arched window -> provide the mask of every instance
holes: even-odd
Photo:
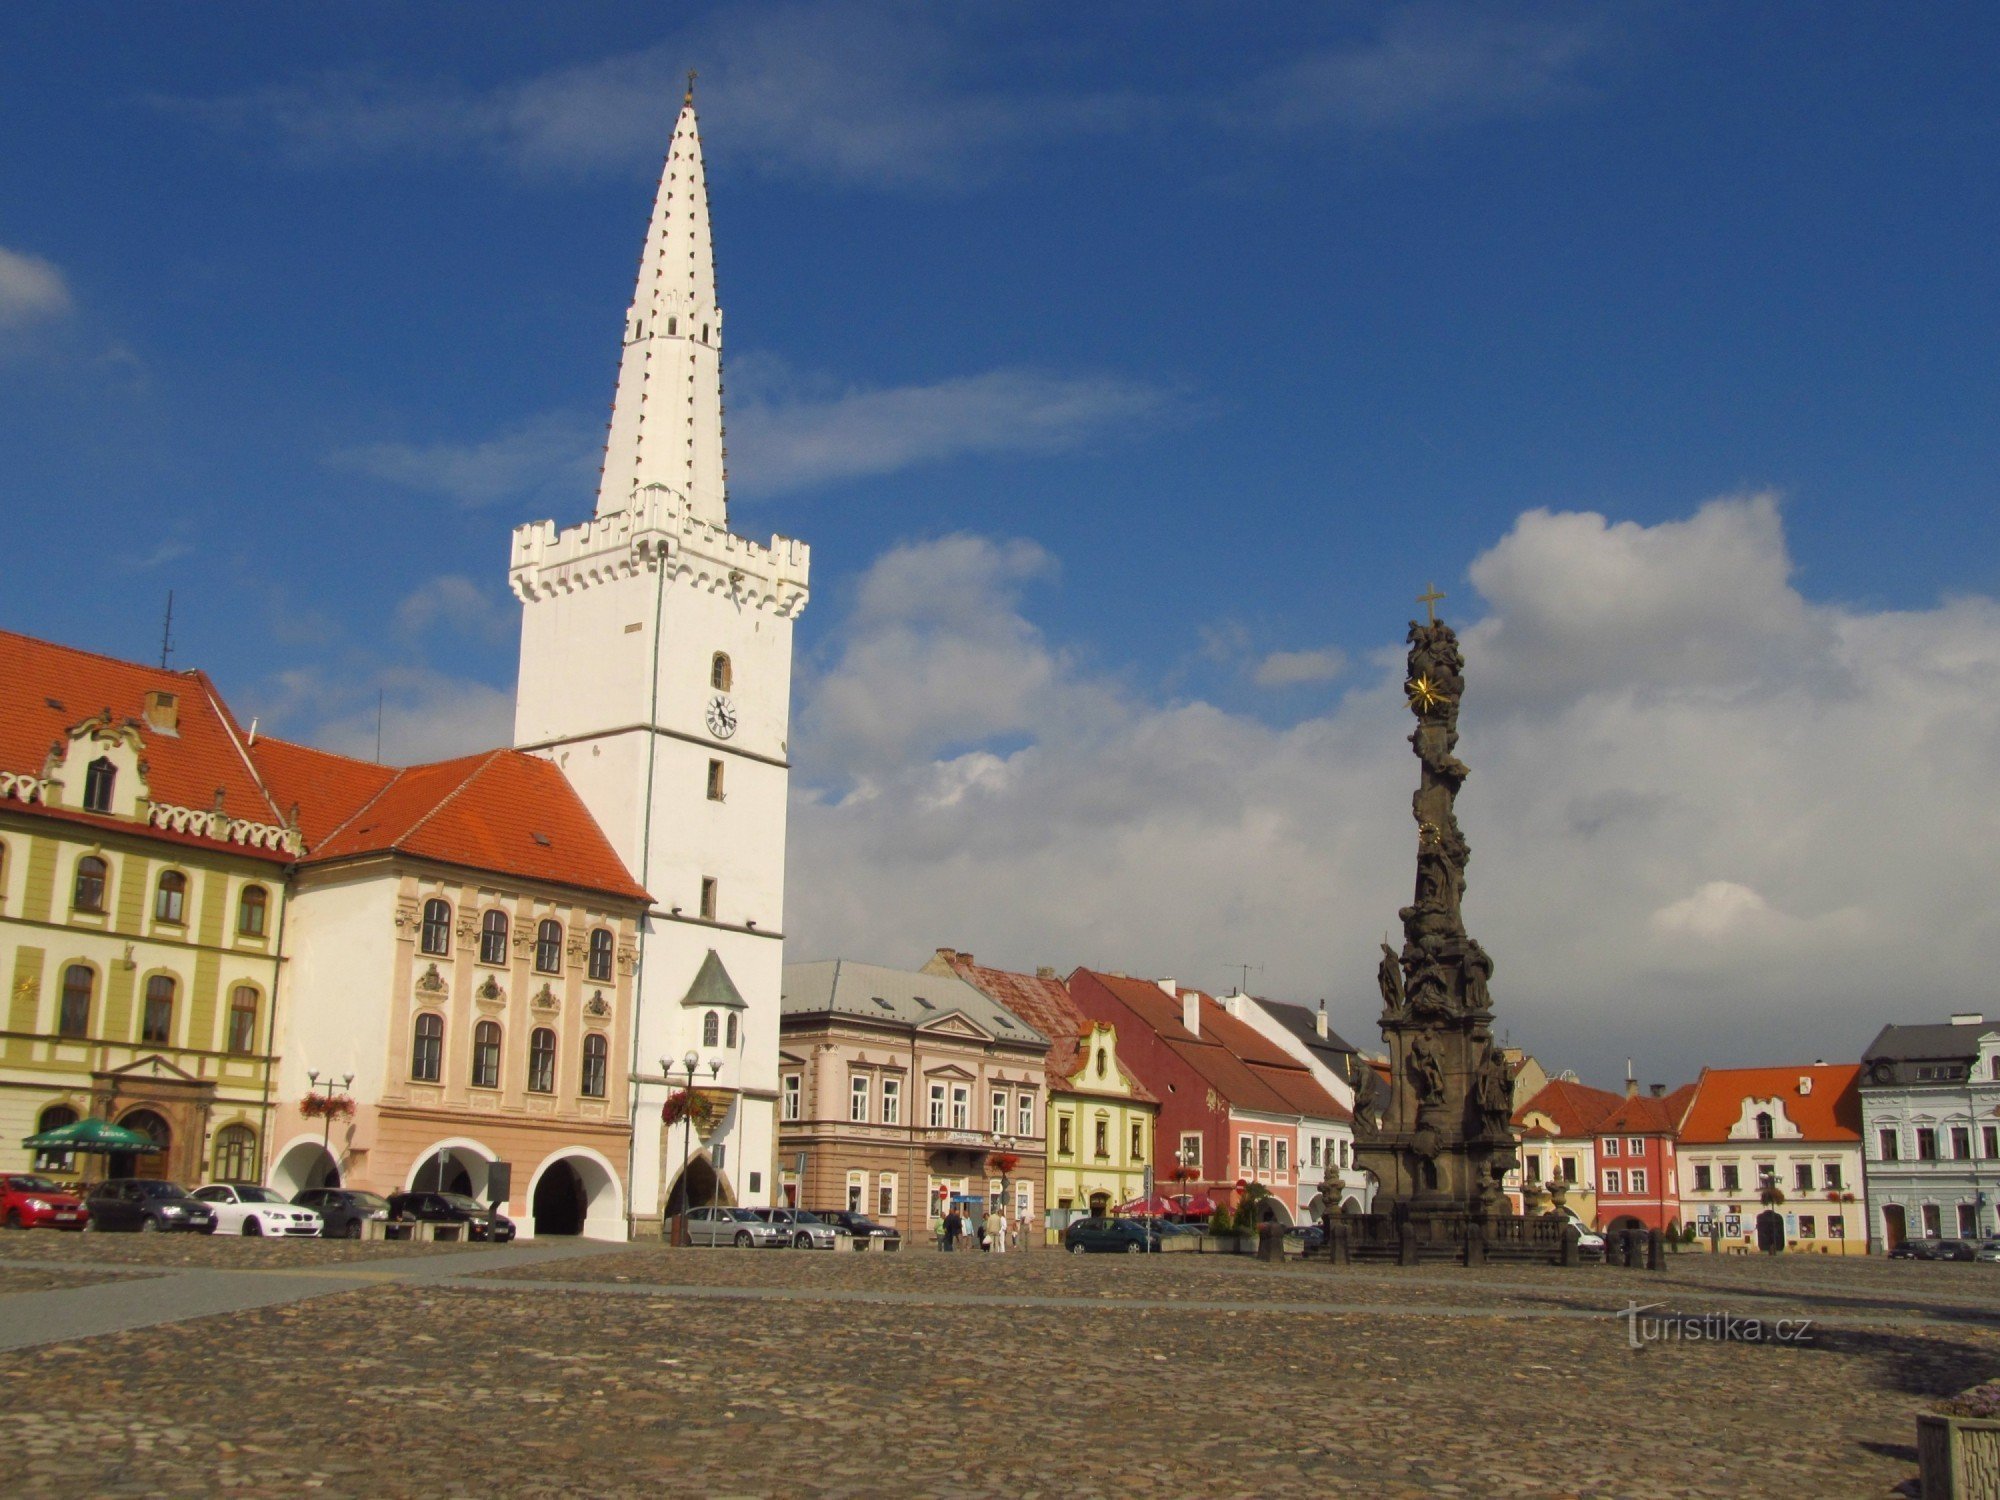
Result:
[[[78,911],[100,913],[104,912],[108,879],[108,864],[103,858],[93,855],[86,855],[77,862],[73,891],[73,907]]]
[[[415,1023],[411,1075],[415,1081],[436,1082],[441,1079],[442,1048],[444,1025],[442,1017],[432,1012],[418,1015]]]
[[[550,1028],[537,1028],[531,1034],[527,1088],[531,1092],[547,1094],[555,1091],[556,1033]]]
[[[712,656],[711,673],[711,687],[716,690],[731,691],[733,686],[733,670],[731,660],[727,653],[717,652]]]
[[[600,928],[593,931],[590,937],[588,963],[588,975],[591,980],[597,982],[610,982],[613,975],[613,961],[614,943],[612,934],[609,930]]]
[[[100,757],[90,763],[86,771],[83,805],[86,810],[101,813],[110,813],[117,769],[108,758]]]
[[[155,975],[147,979],[142,1022],[142,1042],[164,1044],[169,1042],[171,1036],[175,983],[171,976]]]
[[[593,1032],[584,1037],[581,1094],[586,1097],[601,1098],[606,1096],[608,1044],[604,1034]]]
[[[667,323],[667,334],[674,337],[677,333],[677,318],[670,316]]]
[[[260,938],[266,935],[267,928],[268,894],[263,886],[251,885],[245,887],[239,899],[237,926],[238,934],[245,937]]]
[[[448,902],[434,898],[425,901],[420,932],[420,949],[425,955],[444,956],[449,954],[452,911]]]
[[[482,916],[479,955],[480,962],[491,965],[505,964],[509,925],[506,914],[496,909],[488,911]]]
[[[241,1124],[232,1124],[217,1131],[213,1147],[212,1176],[222,1181],[254,1181],[256,1177],[256,1135],[249,1127]]]
[[[712,1010],[705,1013],[703,1023],[703,1047],[714,1047],[719,1045],[719,1014]]]
[[[66,968],[62,987],[58,1023],[58,1034],[68,1037],[85,1037],[88,1033],[95,972],[86,965],[74,964]]]
[[[738,1016],[732,1011],[727,1018],[726,1029],[726,1046],[733,1049],[738,1045]]]
[[[233,1054],[250,1055],[255,1053],[259,999],[259,994],[255,987],[246,984],[237,986],[232,991],[227,1039],[228,1049]]]
[[[185,920],[186,876],[179,871],[167,871],[160,876],[156,892],[155,919],[159,922],[182,926]]]
[[[538,924],[535,948],[534,966],[537,972],[552,974],[559,973],[563,935],[563,929],[560,923],[551,919],[545,919]]]
[[[1774,1124],[1772,1116],[1768,1113],[1759,1112],[1755,1117],[1755,1124],[1758,1140],[1769,1140],[1774,1138]]]
[[[66,1105],[57,1104],[45,1108],[37,1118],[36,1131],[41,1133],[77,1123],[79,1116],[76,1110]],[[33,1160],[33,1171],[69,1172],[74,1170],[74,1155],[70,1151],[58,1150],[38,1151]]]
[[[502,1032],[498,1023],[488,1020],[479,1022],[475,1029],[471,1083],[475,1088],[499,1088]]]

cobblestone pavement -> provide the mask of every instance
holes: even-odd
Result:
[[[1276,1267],[1218,1257],[892,1256],[673,1250],[647,1246],[484,1276],[485,1258],[367,1268],[420,1281],[348,1273],[352,1291],[0,1355],[0,1440],[15,1494],[120,1494],[313,1489],[330,1494],[628,1495],[696,1487],[710,1495],[1279,1495],[1472,1496],[1893,1495],[1914,1477],[1914,1415],[1926,1400],[2000,1373],[2000,1329],[1978,1267],[1689,1263],[1664,1276],[1609,1270]],[[1811,1310],[1826,1320],[1810,1346],[1679,1342],[1633,1350],[1611,1309],[1633,1296],[1697,1313],[1729,1303]],[[271,1283],[277,1266],[239,1277],[208,1269],[178,1275]],[[0,1295],[0,1322],[45,1293]]]

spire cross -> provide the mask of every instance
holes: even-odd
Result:
[[[687,74],[687,86],[684,98],[684,104],[692,104],[695,81],[698,75],[696,70],[690,69]]]
[[[1429,622],[1434,625],[1438,622],[1434,604],[1448,596],[1436,590],[1434,584],[1427,584],[1427,592],[1417,597],[1417,602],[1425,604],[1429,614]]]

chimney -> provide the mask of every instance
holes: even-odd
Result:
[[[1316,1019],[1316,1030],[1319,1037],[1324,1038],[1328,1035],[1328,1026],[1324,999],[1322,998],[1319,1003]]]
[[[1627,1071],[1625,1083],[1625,1094],[1628,1098],[1637,1097],[1639,1091],[1633,1066],[1633,1061],[1629,1056],[1627,1060]]]
[[[1649,1084],[1649,1092],[1651,1097],[1656,1098],[1663,1098],[1666,1091],[1666,1086],[1662,1083],[1655,1083]]]
[[[1952,1014],[1951,1022],[1954,1026],[1963,1025],[1980,1025],[1984,1023],[1984,1017],[1982,1013],[1972,1013],[1962,1012]]]
[[[176,694],[153,688],[145,693],[143,716],[147,725],[157,731],[170,734],[177,734],[178,720],[178,703]]]
[[[1183,1009],[1183,1023],[1186,1030],[1197,1037],[1200,1035],[1199,994],[1193,990],[1179,993]]]
[[[1035,977],[1039,979],[1054,979],[1058,977],[1054,968],[1050,966],[1038,966],[1035,972]]]

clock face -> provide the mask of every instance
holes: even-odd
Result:
[[[708,702],[705,718],[707,726],[712,734],[719,739],[727,739],[735,733],[737,726],[736,710],[727,695],[717,694]]]

